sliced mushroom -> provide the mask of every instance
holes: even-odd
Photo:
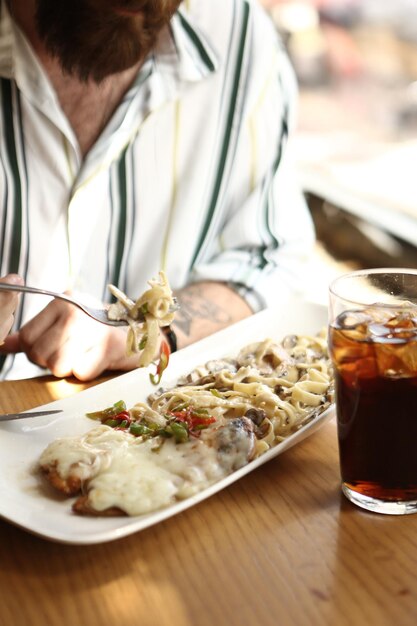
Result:
[[[265,419],[266,417],[266,413],[263,409],[251,408],[245,413],[245,417],[249,418],[256,426],[260,426]]]

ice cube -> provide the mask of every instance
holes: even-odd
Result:
[[[383,342],[374,343],[375,354],[379,373],[383,376],[390,377],[412,377],[417,376],[417,340],[407,340],[403,338],[394,337]]]
[[[384,342],[384,340],[388,340],[392,343],[403,343],[404,340],[412,340],[417,338],[417,321],[413,314],[409,312],[398,312],[394,315],[391,315],[391,318],[383,324],[379,323],[374,323],[369,326],[369,330],[373,341],[380,342]]]
[[[348,310],[350,311],[345,311],[338,316],[337,320],[336,327],[342,330],[353,330],[360,329],[362,326],[365,327],[373,321],[373,317],[366,311],[358,310]]]

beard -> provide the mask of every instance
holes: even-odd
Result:
[[[63,72],[75,77],[84,82],[92,81],[99,83],[109,76],[127,69],[144,59],[154,46],[161,31],[169,22],[182,0],[118,0],[114,2],[110,0],[37,0],[36,19],[38,33],[48,52],[60,62]]]

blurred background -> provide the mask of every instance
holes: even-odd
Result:
[[[261,0],[282,36],[298,77],[300,92],[298,129],[292,145],[301,184],[305,192],[316,226],[318,241],[318,264],[324,260],[329,276],[346,268],[393,266],[417,267],[417,0]],[[326,282],[326,274],[320,287]]]

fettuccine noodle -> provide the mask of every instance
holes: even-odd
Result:
[[[165,273],[161,271],[158,279],[149,280],[150,289],[146,290],[135,302],[114,285],[108,285],[108,289],[118,301],[110,306],[107,313],[110,320],[126,320],[129,325],[126,348],[126,352],[128,356],[139,353],[138,367],[145,367],[153,361],[158,343],[159,327],[167,326],[172,323],[177,306]]]

